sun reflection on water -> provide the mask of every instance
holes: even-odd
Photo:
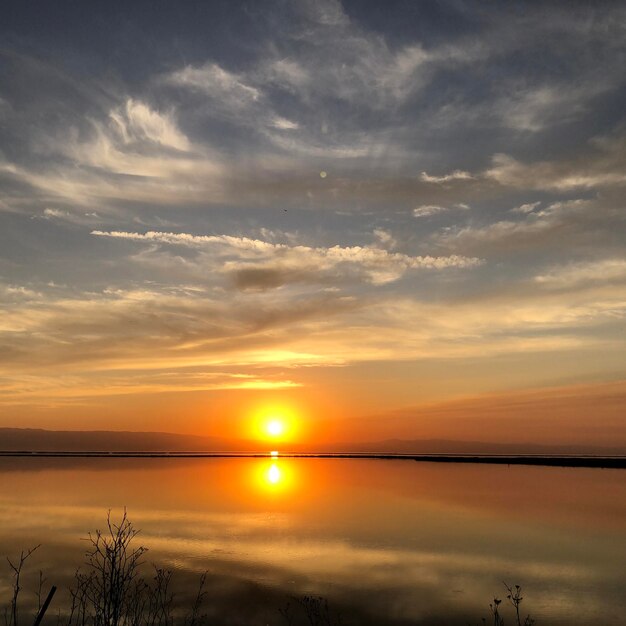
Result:
[[[254,482],[257,492],[274,495],[284,495],[293,489],[295,485],[295,479],[292,466],[287,459],[281,458],[279,460],[278,452],[272,451],[268,459],[260,462],[256,465]]]
[[[267,473],[267,480],[272,484],[276,484],[280,482],[281,478],[281,473],[279,468],[276,464],[272,464],[269,469]]]

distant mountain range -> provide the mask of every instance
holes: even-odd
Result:
[[[626,455],[626,445],[610,447],[583,445],[551,445],[532,443],[501,443],[474,441],[461,441],[438,439],[412,440],[394,439],[373,442],[325,444],[312,447],[304,444],[279,446],[264,442],[158,432],[94,431],[55,431],[40,429],[0,428],[0,451],[80,451],[99,452],[103,451],[122,452],[182,452],[247,452],[268,450],[274,447],[295,452],[357,452],[415,454],[470,454],[554,454],[611,456],[616,455]]]
[[[229,440],[221,438],[158,432],[104,431],[56,431],[37,429],[0,428],[0,450],[9,451],[106,451],[129,452],[174,451],[241,451],[259,450],[259,445],[248,441]]]

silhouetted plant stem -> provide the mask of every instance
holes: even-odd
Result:
[[[504,622],[503,618],[499,615],[499,605],[501,604],[501,600],[496,597],[495,596],[493,602],[489,605],[493,618],[493,626],[504,626]]]
[[[7,561],[13,572],[12,596],[10,606],[10,616],[8,620],[5,613],[5,621],[8,626],[18,626],[18,600],[21,589],[20,584],[20,580],[23,567],[26,561],[40,546],[40,544],[26,551],[21,551],[19,560],[15,563],[7,557]]]
[[[53,584],[42,606],[39,607],[37,615],[34,622],[34,626],[39,626],[44,616],[57,589]]]
[[[193,604],[191,612],[185,621],[187,626],[197,626],[200,619],[200,608],[206,595],[204,588],[206,582],[207,572],[204,572],[200,578],[198,590]]]
[[[510,587],[505,581],[503,583],[508,593],[507,598],[515,610],[516,616],[516,622],[517,626],[530,626],[535,622],[527,615],[522,625],[520,614],[520,606],[523,599],[520,585],[515,585],[514,587]]]

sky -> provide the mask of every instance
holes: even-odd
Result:
[[[249,438],[264,415],[286,415],[293,441],[365,441],[391,437],[610,444],[626,442],[625,248],[626,126],[626,8],[619,2],[428,1],[288,0],[11,3],[3,4],[0,38],[0,425],[57,429],[155,430]]]

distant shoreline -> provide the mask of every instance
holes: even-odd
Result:
[[[0,458],[14,457],[29,458],[208,458],[298,458],[343,459],[403,460],[423,462],[493,464],[502,465],[519,465],[619,469],[626,469],[626,456],[560,455],[504,455],[482,454],[414,454],[372,453],[295,453],[286,452],[273,455],[268,452],[177,452],[157,451],[153,452],[97,451],[0,451]]]

